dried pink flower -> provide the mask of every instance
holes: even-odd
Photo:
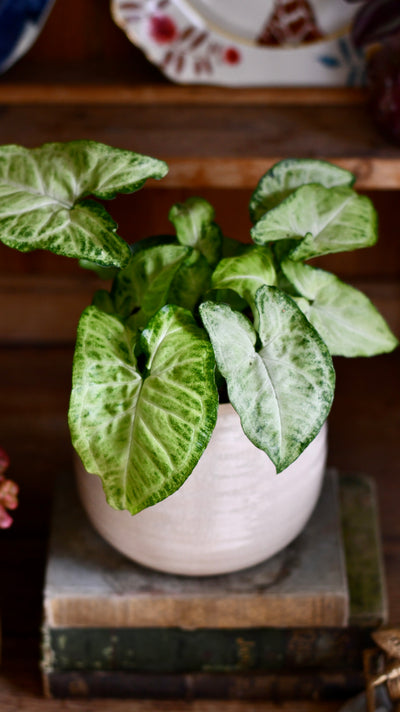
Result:
[[[9,465],[9,458],[6,452],[0,447],[0,529],[5,529],[11,526],[13,521],[12,517],[8,514],[7,510],[14,510],[18,505],[18,496],[19,488],[17,484],[11,480],[5,478],[4,473],[7,469]]]
[[[8,456],[6,452],[1,448],[0,449],[0,475],[3,475],[4,473],[7,469],[10,463],[9,457]]]

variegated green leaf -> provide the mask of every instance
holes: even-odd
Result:
[[[260,180],[250,200],[250,215],[253,223],[257,222],[266,212],[275,207],[300,186],[311,183],[319,183],[327,188],[338,185],[353,186],[356,177],[348,171],[328,162],[314,159],[286,159],[274,165]]]
[[[248,308],[248,303],[236,292],[232,290],[228,289],[218,289],[216,290],[210,290],[208,293],[208,299],[216,303],[228,304],[234,311],[243,312]]]
[[[256,332],[250,322],[242,315],[232,310],[226,305],[208,302],[200,306],[200,313],[211,340],[219,370],[226,379],[230,401],[240,417],[243,430],[251,441],[268,454],[279,472],[291,464],[318,433],[329,412],[333,397],[335,377],[331,358],[327,348],[320,337],[291,298],[285,295],[276,288],[264,286],[259,289],[256,295],[256,304],[259,314],[259,346]]]
[[[123,318],[129,318],[130,328],[140,328],[145,326],[151,316],[166,303],[171,283],[178,269],[188,255],[190,249],[176,244],[168,244],[148,248],[135,253],[127,267],[119,272],[113,284],[111,295],[115,306],[116,313]]]
[[[108,314],[112,314],[116,316],[114,303],[109,292],[106,289],[96,290],[92,300],[92,304],[102,311]]]
[[[204,256],[197,250],[193,250],[177,271],[172,282],[168,295],[168,303],[177,305],[193,311],[204,293],[209,289],[211,281],[212,269]]]
[[[228,237],[225,235],[223,235],[222,240],[222,251],[221,258],[232,257],[238,256],[248,249],[248,245],[244,243],[240,242],[236,239]]]
[[[175,235],[171,234],[161,234],[159,235],[151,235],[147,237],[142,238],[135,242],[130,244],[130,247],[132,254],[142,250],[161,245],[172,244],[178,244],[178,242]]]
[[[83,259],[79,259],[79,266],[83,269],[89,270],[94,272],[99,278],[106,281],[113,280],[118,272],[118,268],[111,266],[103,266],[89,260]]]
[[[69,422],[73,443],[87,470],[101,477],[108,502],[113,508],[129,510],[133,514],[160,501],[178,489],[192,471],[208,442],[216,422],[218,399],[214,377],[215,362],[211,345],[204,331],[198,327],[189,312],[167,305],[156,314],[142,334],[138,345],[136,335],[118,319],[91,306],[84,311],[79,325],[73,372],[73,385],[69,415]],[[138,347],[142,349],[146,362],[144,373],[139,370],[135,354]]]
[[[298,189],[278,206],[267,213],[251,230],[252,237],[257,244],[264,244],[278,240],[297,239],[300,243],[289,253],[292,260],[303,260],[320,255],[356,249],[373,245],[377,239],[377,220],[375,210],[370,200],[365,196],[360,196],[350,188],[339,186],[328,189],[318,184],[309,184]]]
[[[35,249],[47,249],[58,254],[85,259],[104,265],[124,266],[130,258],[129,246],[116,234],[117,225],[102,206],[94,201],[84,199],[90,195],[103,199],[113,198],[117,193],[128,193],[139,189],[148,178],[161,178],[167,173],[167,167],[164,162],[128,151],[114,148],[92,141],[81,141],[62,143],[49,143],[33,150],[13,145],[0,147],[0,238],[5,244],[25,252]]]
[[[276,275],[271,252],[267,247],[250,247],[247,251],[238,256],[226,258],[220,261],[212,276],[212,289],[230,289],[238,293],[251,306],[255,320],[258,316],[258,312],[255,306],[255,295],[261,285],[276,285]]]
[[[196,197],[191,197],[183,203],[175,204],[171,209],[169,213],[169,218],[176,230],[178,239],[181,244],[186,245],[198,250],[206,259],[211,266],[215,266],[221,256],[222,246],[222,236],[219,227],[213,222],[215,214],[214,209],[207,201],[202,198]]]
[[[398,343],[385,321],[371,302],[363,293],[339,280],[336,276],[323,270],[288,260],[281,265],[286,276],[302,297],[295,300],[326,343],[332,355],[340,355],[349,357],[362,356],[370,356],[380,353],[392,351]]]

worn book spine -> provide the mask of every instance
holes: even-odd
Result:
[[[43,664],[59,671],[76,670],[110,670],[169,673],[212,672],[230,672],[252,670],[269,672],[302,670],[321,666],[325,669],[362,669],[362,650],[372,645],[369,629],[357,627],[342,628],[294,629],[261,628],[228,630],[218,629],[205,629],[189,631],[176,628],[121,628],[117,629],[101,628],[45,628],[43,638]]]
[[[364,683],[363,675],[358,672],[341,671],[328,673],[319,671],[298,675],[284,674],[269,675],[257,673],[225,674],[202,673],[181,675],[175,674],[148,674],[123,671],[58,671],[49,669],[44,672],[44,689],[47,697],[63,698],[80,697],[136,698],[149,699],[235,699],[260,700],[273,699],[276,703],[290,699],[334,700],[345,699],[357,694],[363,689]]]
[[[376,627],[387,621],[388,613],[387,594],[386,590],[376,490],[374,480],[366,475],[348,473],[340,475],[339,482],[340,512],[350,600],[349,622],[354,625]]]

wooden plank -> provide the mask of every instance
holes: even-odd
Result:
[[[92,70],[83,64],[76,71],[75,83],[70,81],[50,82],[17,82],[0,84],[0,103],[7,104],[93,104],[119,104],[138,105],[155,104],[162,106],[170,104],[187,105],[227,105],[231,106],[256,105],[265,108],[272,105],[349,106],[363,104],[365,100],[365,91],[361,89],[345,88],[244,88],[234,89],[221,87],[183,86],[156,84],[141,85],[121,82],[115,70],[114,80],[100,84],[92,83],[96,76],[91,76]]]
[[[87,136],[93,139],[165,158],[171,167],[170,174],[157,185],[167,188],[208,186],[213,187],[253,188],[262,174],[276,161],[288,156],[307,156],[330,160],[355,172],[358,188],[393,189],[400,185],[400,157],[396,148],[382,142],[367,118],[363,104],[306,104],[293,106],[275,98],[270,104],[261,102],[262,94],[253,92],[245,102],[246,93],[206,92],[192,95],[193,89],[180,94],[175,87],[122,91],[114,102],[97,104],[101,91],[95,88],[77,93],[75,105],[70,103],[73,97],[61,87],[49,92],[43,88],[42,96],[52,97],[51,103],[39,105],[32,103],[37,98],[33,89],[26,94],[22,92],[15,95],[15,104],[9,103],[11,97],[3,85],[0,100],[3,95],[0,129],[3,143],[23,143],[32,146],[53,140],[65,140]],[[82,96],[93,99],[90,104],[82,103]],[[25,96],[28,103],[18,103],[17,97]],[[140,106],[140,111],[131,112],[134,105]],[[44,112],[44,106],[52,107]]]
[[[157,187],[162,188],[195,188],[206,186],[217,188],[246,188],[253,189],[262,175],[277,162],[288,156],[284,154],[253,158],[209,157],[180,158],[175,156],[166,156],[165,159],[170,167],[169,173]],[[312,156],[320,159],[329,161],[350,171],[356,176],[357,190],[379,190],[398,189],[400,185],[400,154],[390,158],[368,157],[357,157],[357,148],[355,148],[354,155],[345,158],[325,152]],[[304,155],[304,150],[299,149],[296,156]]]
[[[193,104],[166,103],[162,107],[156,102],[140,105],[140,111],[132,111],[132,106],[121,104],[52,104],[51,108],[36,104],[16,105],[3,104],[0,119],[2,143],[19,142],[34,145],[45,140],[59,140],[88,137],[159,156],[183,159],[267,159],[285,156],[297,156],[363,159],[383,158],[398,159],[398,149],[380,140],[371,124],[362,105],[296,105],[275,104],[266,107],[248,103],[241,105],[234,112],[229,104]]]
[[[0,279],[0,301],[8,307],[2,310],[0,316],[0,331],[5,328],[0,337],[0,342],[4,343],[67,342],[75,338],[77,326],[81,312],[91,302],[97,283],[90,279],[60,277],[56,279],[51,277],[26,275],[21,277],[4,278]],[[100,285],[104,287],[104,282]]]
[[[75,341],[76,330],[80,315],[84,308],[91,303],[95,289],[107,288],[107,283],[92,278],[91,274],[80,273],[78,275],[51,277],[45,274],[31,275],[0,276],[0,302],[8,307],[0,310],[0,344],[33,343],[71,343]],[[352,284],[366,293],[388,321],[393,331],[400,336],[400,284],[396,281],[365,281],[353,279]]]
[[[362,105],[310,105],[295,106],[277,103],[269,106],[247,103],[237,105],[234,111],[229,103],[185,104],[176,99],[175,103],[141,103],[137,112],[131,104],[72,104],[66,102],[48,105],[3,103],[1,107],[0,128],[2,143],[22,143],[34,147],[48,141],[61,141],[85,137],[163,158],[170,164],[170,175],[162,181],[151,184],[167,188],[176,187],[183,188],[214,187],[253,188],[262,174],[277,160],[290,156],[323,158],[348,168],[356,174],[359,188],[392,189],[400,186],[400,157],[397,149],[381,140],[372,126]]]

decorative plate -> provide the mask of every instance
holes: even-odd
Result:
[[[4,72],[28,50],[36,39],[43,26],[53,4],[55,0],[0,0],[0,72]]]
[[[184,83],[198,83],[231,86],[337,86],[362,84],[364,63],[362,55],[354,50],[347,35],[349,24],[357,6],[338,0],[228,0],[111,0],[111,10],[114,21],[122,28],[130,40],[144,51],[148,58],[172,80]]]

